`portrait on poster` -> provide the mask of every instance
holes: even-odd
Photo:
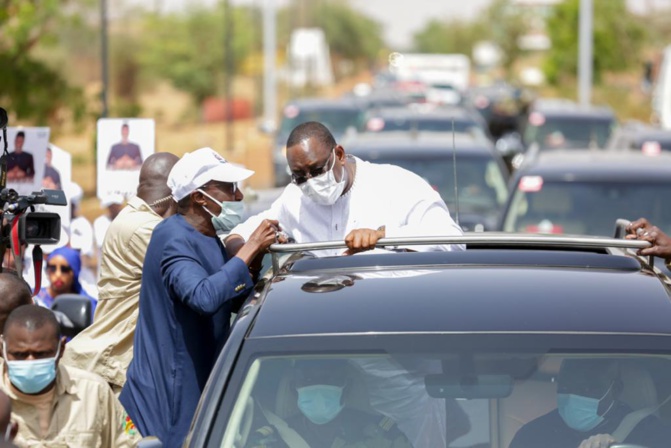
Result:
[[[97,193],[98,197],[105,197],[114,194],[121,194],[127,197],[134,195],[138,182],[140,168],[144,160],[155,151],[155,127],[153,119],[98,119],[97,134],[97,166],[98,178]]]
[[[44,163],[44,172],[42,178],[41,189],[53,189],[66,190],[71,181],[72,165],[72,158],[71,154],[59,147],[49,143],[47,148]],[[62,227],[68,230],[71,219],[71,203],[66,206],[40,205],[35,209],[38,211],[52,212],[60,215]],[[61,241],[58,245],[63,245],[67,244],[67,233],[64,233],[65,241]]]
[[[46,127],[7,127],[8,154],[7,165],[7,187],[15,190],[22,196],[42,189],[42,183],[44,172],[44,163],[49,142],[50,129]]]

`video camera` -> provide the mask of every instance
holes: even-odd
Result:
[[[61,229],[61,222],[60,217],[57,213],[43,212],[35,212],[35,206],[40,204],[66,206],[67,200],[63,191],[47,189],[27,195],[19,195],[15,190],[7,188],[7,167],[9,158],[7,136],[8,115],[5,109],[0,108],[0,125],[4,149],[0,158],[0,211],[2,218],[0,225],[0,252],[4,256],[7,246],[11,248],[18,276],[22,274],[22,246],[29,244],[34,244],[33,259],[36,264],[39,260],[41,270],[42,252],[39,246],[43,244],[56,244],[60,241]],[[0,264],[0,273],[3,268]]]

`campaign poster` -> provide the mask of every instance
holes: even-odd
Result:
[[[44,171],[44,164],[49,141],[50,129],[46,127],[7,127],[8,154],[7,165],[7,187],[13,189],[20,195],[27,195],[42,189],[42,182]]]
[[[155,124],[153,119],[132,119],[115,118],[111,119],[99,119],[97,123],[97,198],[103,198],[113,194],[120,194],[128,199],[135,195],[139,179],[139,171],[143,161],[155,151]]]
[[[44,164],[44,173],[42,179],[42,188],[64,190],[71,181],[72,171],[72,158],[71,154],[63,149],[50,143],[47,149]],[[69,229],[71,218],[71,207],[69,202],[67,206],[42,205],[36,210],[60,214],[61,222],[62,229]],[[43,251],[48,254],[52,249],[68,244],[67,232],[62,232],[61,240],[58,245],[50,246],[43,246]]]

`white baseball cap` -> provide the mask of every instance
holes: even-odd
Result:
[[[167,185],[171,190],[173,198],[177,201],[179,201],[194,191],[210,181],[216,181],[233,183],[242,181],[254,174],[254,171],[248,170],[235,165],[228,162],[211,148],[205,147],[184,155],[173,167],[170,172],[167,181]]]
[[[121,205],[124,201],[124,197],[120,194],[116,193],[112,193],[107,195],[100,199],[100,205],[102,208],[106,208],[113,204],[117,204]]]

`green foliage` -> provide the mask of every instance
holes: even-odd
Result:
[[[447,22],[436,20],[432,20],[420,31],[414,35],[414,49],[419,52],[426,53],[456,53],[471,54],[474,44],[482,39],[488,33],[488,28],[483,26],[480,22],[473,23],[460,20],[454,20]]]
[[[356,61],[362,61],[371,62],[375,61],[384,45],[382,37],[382,29],[379,23],[351,8],[348,2],[343,0],[337,0],[314,2],[303,0],[295,0],[278,14],[278,22],[282,26],[279,30],[279,41],[285,44],[289,41],[291,31],[298,27],[317,27],[323,30],[332,55]]]
[[[55,29],[70,18],[64,7],[73,2],[58,0],[1,0],[0,5],[0,47],[0,103],[19,119],[30,120],[40,124],[56,124],[64,111],[69,111],[75,119],[80,119],[86,114],[82,90],[71,86],[58,70],[38,60],[32,55],[37,46],[53,46],[58,41]]]
[[[143,33],[153,38],[145,40],[140,59],[141,63],[153,75],[169,79],[176,88],[186,91],[199,103],[207,97],[219,93],[224,69],[225,25],[223,5],[219,3],[216,8],[194,7],[182,14],[158,15],[148,15]],[[258,29],[254,27],[248,10],[244,8],[231,8],[233,16],[233,50],[235,67],[239,67],[241,61],[251,53],[253,43]]]
[[[639,18],[628,13],[624,0],[594,1],[593,45],[594,79],[599,82],[604,71],[622,71],[633,66],[640,65],[639,55],[646,38],[645,29]],[[547,27],[549,36],[552,42],[552,48],[543,66],[547,78],[550,83],[557,84],[564,76],[574,76],[577,71],[578,47],[578,36],[580,0],[567,0],[557,6],[548,21]]]
[[[424,28],[414,35],[414,50],[419,52],[434,53],[459,53],[471,55],[474,46],[478,41],[489,40],[494,42],[501,48],[503,55],[502,65],[509,69],[522,53],[517,44],[518,38],[526,33],[528,26],[524,16],[519,9],[511,7],[510,0],[495,0],[483,13],[477,20],[471,22],[456,20],[446,21],[432,20]]]

